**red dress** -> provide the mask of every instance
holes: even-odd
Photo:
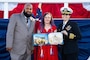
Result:
[[[43,54],[42,58],[40,55],[41,53],[41,49],[40,46],[35,47],[34,52],[34,60],[58,60],[58,50],[57,45],[44,45],[43,47],[42,45]],[[56,30],[56,26],[51,26],[53,27],[46,32],[46,30],[44,28],[41,33],[47,33],[54,32]],[[50,54],[50,50],[52,46],[52,54]],[[39,29],[40,29],[40,28],[39,27]]]

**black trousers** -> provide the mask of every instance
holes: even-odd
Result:
[[[70,54],[62,54],[62,60],[78,60],[78,53],[72,53]]]

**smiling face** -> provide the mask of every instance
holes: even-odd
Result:
[[[50,24],[52,19],[52,15],[49,13],[45,15],[44,20],[45,25],[46,24]]]
[[[62,14],[62,18],[64,21],[68,21],[70,18],[70,14]]]
[[[25,4],[23,13],[24,13],[25,16],[28,17],[32,16],[33,7],[32,4],[28,4],[30,3],[26,4]]]
[[[27,14],[32,14],[33,8],[31,4],[26,4],[25,7],[25,9],[24,9]]]

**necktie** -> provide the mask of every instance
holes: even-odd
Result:
[[[29,19],[29,18],[27,18],[26,21],[27,24]]]
[[[30,28],[30,19],[28,17],[26,23],[27,23],[27,27]]]

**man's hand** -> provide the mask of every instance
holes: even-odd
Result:
[[[31,17],[30,16],[31,21],[35,21],[35,18]]]
[[[67,31],[65,30],[61,31],[61,33],[65,34],[63,35],[68,35]]]
[[[6,49],[7,51],[11,51],[13,49],[8,47]]]

